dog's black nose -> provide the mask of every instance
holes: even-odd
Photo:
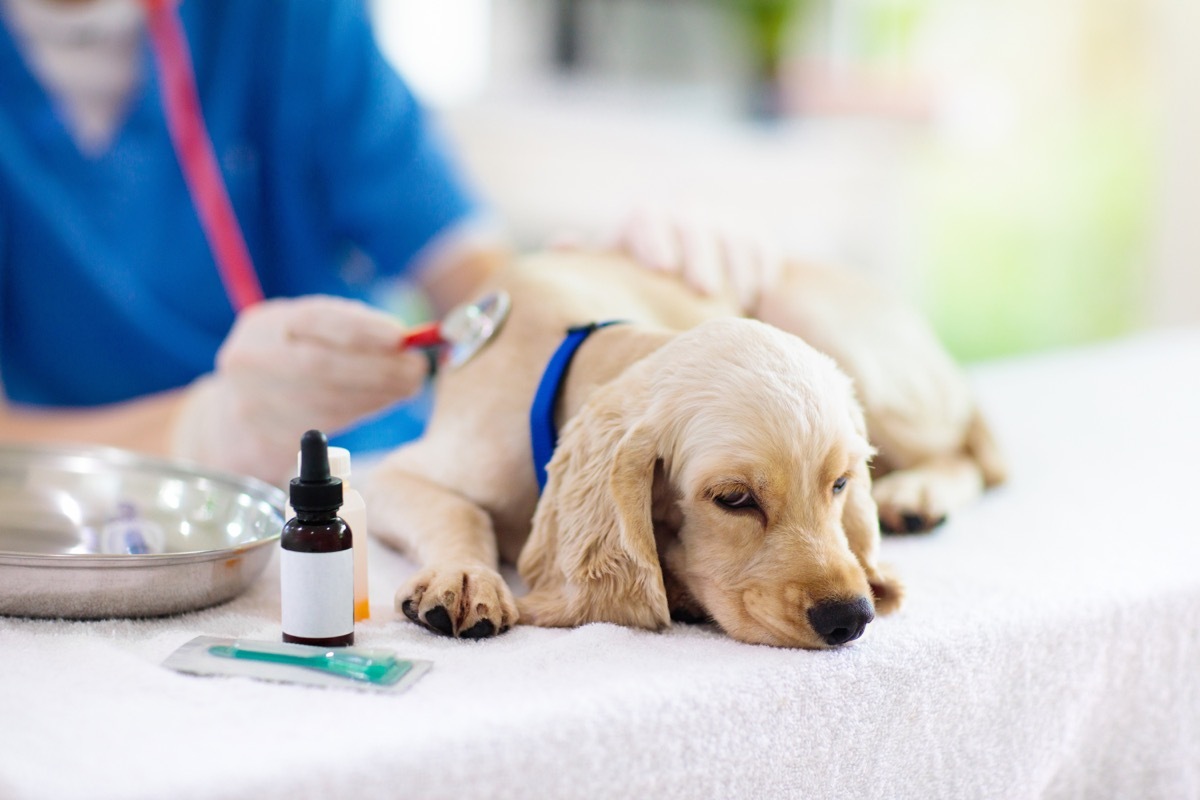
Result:
[[[828,644],[832,646],[842,645],[860,637],[867,624],[874,620],[874,609],[866,597],[860,597],[852,601],[829,601],[818,604],[807,612],[808,619],[815,632]]]

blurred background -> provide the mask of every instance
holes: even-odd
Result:
[[[1143,328],[1200,323],[1200,41],[1200,3],[1189,0],[445,0],[375,0],[372,8],[381,47],[437,115],[468,173],[522,246],[537,247],[564,231],[600,237],[637,204],[695,206],[759,229],[796,256],[846,265],[871,274],[924,309],[956,357],[975,360],[1114,337]]]

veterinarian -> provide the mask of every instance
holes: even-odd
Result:
[[[438,313],[465,299],[507,257],[502,238],[481,224],[484,216],[407,87],[380,55],[360,4],[349,0],[189,0],[0,0],[0,366],[5,398],[0,404],[0,440],[98,442],[179,457],[275,480],[289,473],[300,433],[311,426],[339,432],[372,418],[344,443],[357,448],[392,444],[420,433],[422,410],[396,401],[418,394],[427,375],[426,358],[395,349],[404,324],[364,302],[378,282],[403,276],[421,287]],[[644,224],[624,239],[627,247],[661,268],[678,255]],[[703,287],[719,269],[688,247]],[[762,268],[734,258],[746,275]]]

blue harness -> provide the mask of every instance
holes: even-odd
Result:
[[[542,376],[530,410],[530,427],[534,467],[540,493],[545,487],[547,479],[547,467],[552,457],[558,441],[558,431],[554,421],[554,413],[565,375],[577,350],[588,337],[598,329],[619,323],[619,319],[571,328],[551,358]]]

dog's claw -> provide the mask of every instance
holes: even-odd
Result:
[[[416,605],[411,598],[410,598],[403,601],[401,608],[402,613],[410,620],[417,623],[421,622]]]

